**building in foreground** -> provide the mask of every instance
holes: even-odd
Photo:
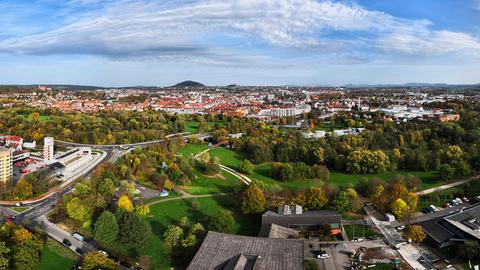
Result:
[[[213,269],[222,270],[255,270],[259,269],[264,270],[304,270],[304,244],[302,240],[288,239],[279,239],[256,237],[233,235],[209,231],[207,235],[192,261],[190,263],[187,270],[209,270]]]
[[[274,224],[299,231],[305,230],[314,231],[321,228],[324,225],[329,225],[332,230],[332,235],[342,234],[342,218],[341,214],[335,211],[329,210],[303,211],[302,207],[297,205],[295,206],[284,205],[279,207],[277,212],[271,211],[265,212],[262,216],[262,227],[266,226],[270,224]]]
[[[12,179],[13,173],[13,168],[12,153],[10,149],[4,148],[0,148],[0,183],[4,183],[4,184],[8,182]]]
[[[437,217],[437,218],[419,223],[424,231],[427,235],[429,242],[441,248],[453,245],[462,245],[465,240],[473,240],[480,241],[480,203],[466,208],[454,213],[449,213],[443,216]]]

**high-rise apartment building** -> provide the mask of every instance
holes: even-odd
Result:
[[[51,137],[45,137],[44,140],[43,156],[45,161],[51,161],[54,157],[54,139]]]
[[[12,178],[13,174],[12,153],[10,149],[4,148],[0,148],[0,183],[5,183],[9,182]]]

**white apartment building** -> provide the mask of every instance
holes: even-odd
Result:
[[[45,137],[44,140],[43,157],[45,161],[49,161],[53,160],[54,156],[54,138],[50,137]]]

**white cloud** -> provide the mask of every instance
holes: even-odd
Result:
[[[167,59],[181,58],[189,60],[216,63],[225,63],[249,61],[256,57],[245,57],[222,44],[229,34],[233,33],[239,37],[238,45],[249,42],[264,43],[274,47],[319,51],[360,50],[379,49],[386,52],[394,53],[439,55],[449,53],[469,52],[477,56],[480,51],[480,41],[466,33],[431,30],[431,22],[424,20],[412,20],[397,18],[382,12],[367,10],[360,6],[341,2],[306,0],[212,0],[189,2],[180,2],[180,5],[174,5],[174,1],[137,1],[121,0],[103,2],[98,9],[80,15],[80,19],[51,31],[0,41],[0,52],[12,54],[83,54],[100,55],[115,58],[130,58],[157,57]],[[337,38],[334,33],[353,33],[354,38],[348,40]],[[93,0],[72,0],[69,5],[88,5]]]

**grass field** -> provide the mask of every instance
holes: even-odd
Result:
[[[350,241],[351,240],[357,238],[364,238],[378,235],[378,233],[373,230],[370,226],[364,225],[344,225],[344,229],[346,234]]]
[[[356,185],[363,177],[370,178],[377,177],[387,181],[392,179],[397,175],[415,175],[423,180],[422,189],[426,189],[443,184],[438,173],[434,171],[421,172],[413,171],[399,171],[376,174],[368,174],[364,175],[356,174],[350,174],[342,172],[332,171],[330,175],[329,183],[335,186],[342,186],[350,184]],[[259,180],[263,182],[268,186],[274,185],[291,190],[296,190],[313,186],[315,182],[311,180],[296,181],[285,183],[276,180],[269,177],[271,165],[271,162],[255,165],[255,169],[251,177]],[[226,148],[219,147],[211,150],[210,153],[211,156],[216,156],[220,158],[220,163],[233,169],[238,170],[242,161],[246,158],[242,153],[238,153]]]
[[[195,144],[187,144],[187,145],[179,149],[178,149],[177,153],[181,155],[196,154],[197,154],[207,149],[208,149],[208,145],[204,144],[199,145]]]
[[[181,218],[185,216],[189,217],[192,222],[200,222],[207,228],[209,217],[213,216],[216,212],[222,209],[230,210],[235,209],[235,204],[234,200],[230,195],[213,197],[183,200],[170,201],[154,205],[150,207],[151,215],[147,220],[150,224],[152,229],[152,233],[148,241],[147,246],[138,251],[133,250],[129,250],[122,245],[117,243],[110,245],[110,249],[114,250],[118,253],[127,254],[134,257],[148,257],[152,269],[169,269],[173,267],[181,269],[185,268],[191,258],[172,258],[170,247],[163,241],[163,234],[168,225],[173,224],[177,224]],[[258,235],[260,222],[257,217],[244,216],[237,212],[234,212],[236,223],[236,233],[243,235]],[[199,204],[199,208],[195,211],[191,205],[195,199]]]
[[[35,267],[35,270],[67,270],[72,269],[76,261],[76,255],[74,252],[51,239],[48,239],[46,244],[42,251],[40,263]]]
[[[39,117],[39,121],[42,122],[47,121],[52,117],[49,115],[40,115]],[[24,118],[28,119],[29,117],[29,115],[20,115]]]
[[[195,172],[197,178],[193,180],[190,186],[185,186],[184,189],[187,193],[194,195],[210,194],[223,193],[233,192],[236,186],[242,183],[237,178],[229,173],[222,171],[220,177],[209,177],[205,175],[198,171]]]
[[[199,126],[199,122],[195,121],[186,121],[185,124],[185,132],[197,133]],[[219,124],[220,126],[224,126],[225,123],[223,122],[207,122],[207,124],[211,127],[212,127],[216,124]]]

